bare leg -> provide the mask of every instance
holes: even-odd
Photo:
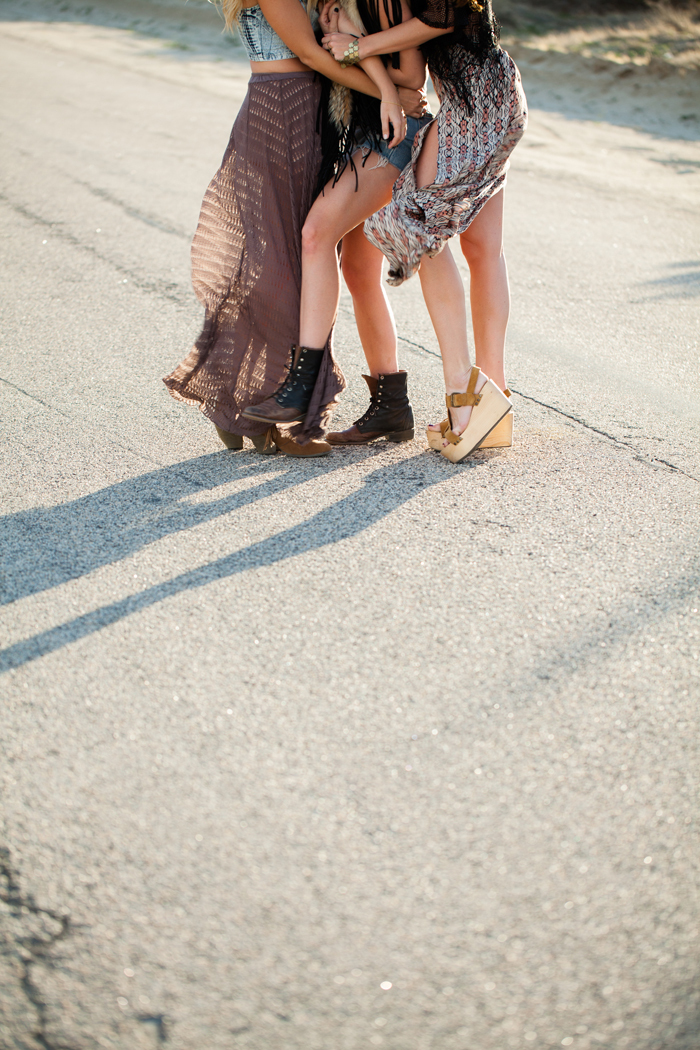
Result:
[[[352,297],[357,327],[370,375],[376,378],[382,374],[396,373],[398,368],[396,328],[392,311],[381,280],[383,254],[364,237],[363,225],[359,224],[343,238],[342,258],[341,262],[343,276]],[[398,170],[389,166],[395,178]]]
[[[471,225],[460,237],[461,249],[469,266],[471,278],[470,294],[476,363],[502,390],[506,387],[504,368],[505,343],[510,307],[509,283],[503,245],[504,191],[500,191],[488,201]]]
[[[441,351],[446,390],[451,393],[466,390],[471,365],[467,337],[467,318],[464,285],[448,243],[439,255],[433,258],[423,257],[419,272],[424,297]]]
[[[317,348],[324,346],[336,318],[340,289],[340,278],[336,248],[338,242],[377,210],[389,201],[397,170],[391,165],[375,167],[377,157],[372,153],[365,167],[357,164],[358,189],[355,191],[355,174],[348,166],[335,187],[326,187],[325,193],[317,198],[308,215],[302,231],[302,274],[300,340],[302,346]]]
[[[467,386],[471,364],[468,346],[465,294],[462,278],[447,244],[442,252],[433,258],[423,255],[419,272],[423,293],[440,348],[447,392],[464,392]],[[417,167],[417,182],[419,186],[429,185],[435,180],[437,168],[437,122],[430,127],[424,141]],[[456,407],[450,410],[452,429],[457,433],[461,433],[467,425],[471,414],[471,407]],[[483,386],[486,380],[481,376],[476,390]]]

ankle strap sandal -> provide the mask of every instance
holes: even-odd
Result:
[[[500,448],[512,446],[513,422],[512,408],[505,419],[500,422],[478,447],[482,448]],[[426,436],[429,448],[441,452],[446,433],[450,427],[449,418],[445,418],[438,424],[439,429],[426,428]],[[503,392],[508,399],[512,399],[512,392],[506,387]],[[466,397],[466,395],[447,395],[446,401],[453,397]],[[448,408],[453,406],[449,403]]]
[[[475,388],[481,374],[479,367],[472,367],[466,392],[448,395],[447,399],[450,427],[444,435],[449,444],[441,449],[441,455],[453,462],[459,462],[476,449],[506,414],[512,410],[511,402],[498,387],[484,375],[485,382],[478,393]],[[450,408],[472,406],[468,424],[460,434],[455,433],[451,426]]]
[[[470,406],[474,407],[478,405],[482,398],[482,393],[476,393],[476,385],[481,374],[480,368],[474,366],[471,371],[466,393],[453,393],[446,395],[446,405],[448,409],[448,417],[450,407],[463,407]],[[450,441],[458,436],[448,437],[452,433],[451,429],[446,436]]]

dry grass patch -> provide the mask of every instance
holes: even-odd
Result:
[[[572,10],[572,5],[566,5],[567,10],[512,0],[496,1],[496,9],[503,26],[503,41],[505,46],[515,43],[537,50],[580,55],[616,63],[641,66],[666,65],[680,70],[700,69],[700,0],[692,0],[682,5],[665,2],[647,3],[634,12]]]

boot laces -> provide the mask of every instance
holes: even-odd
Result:
[[[370,396],[370,403],[365,413],[359,419],[355,421],[355,425],[359,427],[364,423],[368,422],[371,417],[375,415],[382,405],[383,392],[380,386],[376,393]]]
[[[290,394],[296,385],[296,376],[292,377],[288,376],[278,393],[277,396],[278,403],[283,403],[286,399],[288,394]]]
[[[299,377],[293,365],[285,380],[276,396],[276,400],[281,404],[286,400],[287,395],[293,390],[297,383]],[[305,355],[303,350],[297,362],[297,369],[302,363]]]

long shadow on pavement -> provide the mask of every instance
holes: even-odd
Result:
[[[270,458],[220,451],[128,479],[71,502],[48,508],[35,508],[0,519],[0,546],[3,552],[0,575],[0,606],[60,585],[127,558],[148,545],[173,534],[196,527],[308,480],[320,473],[329,474],[347,464],[347,459],[334,457],[303,466],[284,456]],[[222,486],[260,476],[260,484],[206,503],[190,504],[185,500]]]
[[[421,453],[400,463],[390,463],[365,476],[363,486],[306,521],[219,559],[98,609],[0,651],[0,673],[19,667],[176,595],[240,573],[274,564],[314,550],[318,550],[357,535],[394,511],[427,487],[449,479],[454,474],[440,469],[442,461]],[[186,528],[308,479],[308,475],[296,468],[291,480],[278,476],[254,489],[200,508],[187,508],[210,514],[197,520],[178,518],[178,528]],[[158,537],[149,532],[149,539],[130,543],[128,535],[120,558]],[[182,465],[144,476],[152,480],[182,473]],[[108,558],[102,547],[89,563],[95,567],[117,558]],[[144,480],[138,478],[123,484],[125,498],[135,495],[134,486]],[[329,461],[330,470],[349,465],[347,457],[337,456]],[[81,574],[65,575],[65,565],[56,582]],[[109,500],[112,515],[123,504],[121,499],[116,506]],[[472,470],[487,460],[476,460],[468,465]],[[233,479],[228,475],[212,484],[220,484]],[[79,507],[87,505],[88,498],[75,502]],[[166,535],[174,529],[163,528],[158,535]],[[206,480],[200,487],[208,487]]]

